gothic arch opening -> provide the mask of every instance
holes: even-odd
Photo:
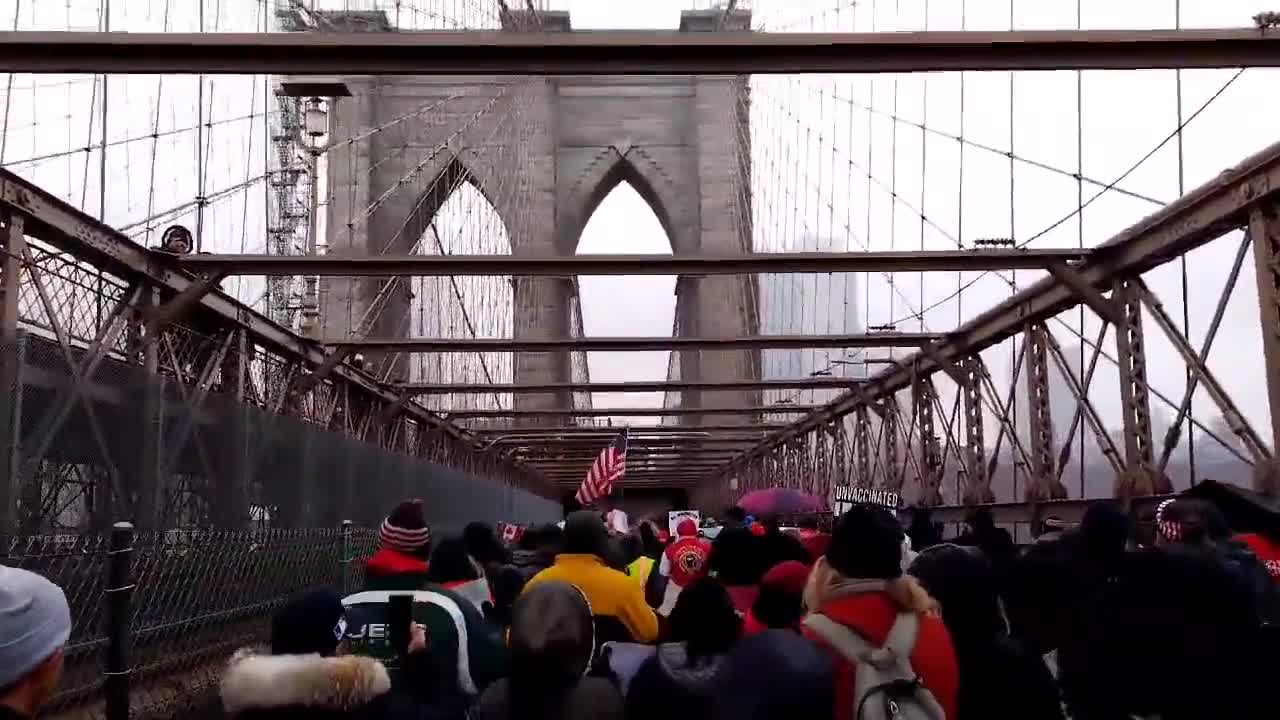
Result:
[[[511,255],[511,240],[507,225],[496,206],[512,188],[492,187],[455,158],[423,193],[414,214],[419,233],[414,239],[413,252],[431,255]],[[407,335],[411,337],[457,338],[511,338],[514,319],[513,289],[510,277],[455,276],[451,277],[420,277],[411,279]],[[413,357],[407,372],[413,382],[479,384],[510,383],[513,379],[513,355],[505,352],[420,354]],[[513,402],[509,393],[460,393],[423,397],[430,407],[474,409],[510,408]]]
[[[670,218],[648,184],[624,161],[618,164],[588,198],[584,220],[576,243],[575,254],[671,254],[673,245]],[[584,336],[670,336],[674,331],[676,304],[676,276],[583,276],[578,277],[578,298]],[[671,370],[669,350],[641,352],[587,352],[587,362],[592,382],[658,381],[667,379]],[[593,407],[662,407],[666,398],[660,393],[596,393],[592,400]],[[619,415],[614,421],[637,425],[654,424],[653,418],[625,418]]]

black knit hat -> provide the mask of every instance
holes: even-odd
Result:
[[[572,512],[565,521],[563,552],[573,554],[592,554],[604,557],[608,549],[608,532],[598,512],[588,510]]]
[[[904,532],[893,514],[881,507],[865,504],[851,506],[837,521],[826,557],[830,566],[839,573],[849,578],[894,579],[902,574],[901,557]]]
[[[271,641],[272,655],[315,654],[330,656],[335,652],[345,633],[345,610],[340,597],[334,590],[325,588],[306,592],[293,597],[276,613],[272,620]]]
[[[422,501],[417,499],[401,502],[384,521],[380,530],[380,542],[383,547],[407,553],[414,553],[423,550],[430,541],[430,533],[424,518]]]

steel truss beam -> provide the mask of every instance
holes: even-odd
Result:
[[[152,253],[120,233],[7,170],[0,169],[0,216],[22,219],[25,235],[131,286],[134,297],[118,316],[109,317],[85,356],[86,370],[71,378],[73,398],[94,390],[87,371],[101,363],[118,335],[125,334],[126,358],[153,375],[160,366],[178,368],[195,361],[205,371],[178,379],[198,386],[183,398],[194,407],[204,404],[214,347],[187,358],[190,348],[175,349],[172,334],[184,329],[160,326],[173,320],[203,335],[235,344],[235,353],[222,349],[216,354],[226,356],[221,381],[225,390],[235,390],[239,399],[255,381],[244,374],[248,363],[239,360],[258,353],[289,377],[324,373],[325,390],[303,404],[299,393],[268,397],[268,387],[258,388],[253,397],[273,413],[308,415],[311,421],[374,442],[406,433],[410,421],[420,429],[420,435],[435,434],[433,442],[417,444],[410,451],[442,461],[447,459],[470,472],[496,473],[513,483],[534,480],[515,467],[498,467],[471,451],[471,442],[460,430],[415,403],[401,404],[395,413],[374,427],[370,420],[401,401],[399,395],[369,375],[332,359],[320,345],[302,338],[228,296],[201,277],[157,264]],[[135,504],[138,512],[166,512],[155,503],[150,470],[127,473],[116,497]],[[222,478],[234,470],[219,470],[225,462],[218,448],[199,449],[205,471],[219,484],[215,491],[223,494]],[[64,352],[70,351],[70,340],[52,317],[52,331]],[[31,284],[37,293],[46,294],[39,280],[32,276]],[[139,516],[140,527],[145,527],[149,519]],[[50,428],[59,424],[52,415]],[[37,457],[24,449],[23,456]]]
[[[748,436],[739,438],[691,439],[631,438],[630,443],[631,448],[674,448],[678,449],[695,448],[719,448],[726,447],[739,448],[760,442],[760,436]],[[513,452],[528,450],[545,449],[569,450],[583,448],[598,450],[608,443],[609,438],[526,440],[490,443],[487,447],[494,447]]]
[[[324,342],[327,346],[369,352],[435,353],[454,352],[533,352],[586,351],[633,352],[663,350],[720,350],[918,347],[943,338],[940,334],[899,332],[825,335],[774,335],[730,337],[589,337],[536,340],[496,338],[390,338]]]
[[[585,425],[545,426],[490,428],[468,428],[467,432],[483,437],[497,435],[499,439],[546,437],[584,438],[596,437],[610,440],[625,428],[634,437],[640,436],[665,437],[672,435],[690,437],[713,438],[712,433],[716,433],[713,439],[724,439],[723,432],[736,432],[733,438],[754,436],[762,440],[768,431],[787,428],[789,423],[754,423],[750,425],[665,425],[601,427]]]
[[[496,31],[372,33],[170,33],[12,32],[0,34],[0,71],[25,73],[322,74],[359,75],[402,74],[596,75],[603,74],[892,73],[973,70],[1016,70],[1206,68],[1280,65],[1279,36],[1258,29],[1209,29],[1201,30],[1129,30],[974,32],[835,33],[686,33],[671,31],[604,31],[556,33],[512,33]]]
[[[973,250],[765,253],[742,255],[590,255],[562,256],[488,255],[384,255],[362,256],[327,255],[313,256],[204,254],[176,258],[157,252],[157,260],[177,263],[179,267],[200,274],[284,276],[442,276],[729,275],[763,273],[909,272],[975,271],[1017,269],[1049,269],[1085,259],[1089,250],[1074,249],[977,249]]]
[[[1110,288],[1125,278],[1135,277],[1211,241],[1229,231],[1253,222],[1255,227],[1267,221],[1258,219],[1257,211],[1272,209],[1280,198],[1280,144],[1276,142],[1127,229],[1095,249],[1091,256],[1074,268],[1079,282],[1093,288]],[[1059,279],[1048,276],[958,328],[942,341],[873,377],[816,412],[779,432],[726,466],[720,474],[728,478],[733,472],[794,438],[810,432],[868,402],[879,402],[912,385],[913,372],[935,372],[942,369],[939,360],[956,363],[1019,333],[1028,323],[1041,322],[1084,302],[1078,293]],[[1150,462],[1149,434],[1145,455],[1138,438],[1134,437],[1134,460]],[[1263,305],[1268,330],[1272,330],[1270,306]],[[1134,311],[1138,303],[1135,297],[1127,308]],[[1269,375],[1271,393],[1278,383]]]
[[[561,392],[621,393],[640,392],[664,392],[686,390],[794,389],[845,389],[857,384],[858,380],[826,377],[804,377],[806,378],[715,381],[665,381],[645,382],[641,381],[611,382],[521,384],[499,383],[488,384],[482,383],[435,384],[429,383],[396,385],[397,390],[412,396],[421,395],[464,394],[531,394]]]
[[[436,412],[451,419],[509,417],[635,417],[701,415],[744,415],[774,413],[794,414],[811,412],[822,407],[817,405],[794,405],[781,404],[776,405],[741,407],[690,407],[656,408],[649,407],[617,408],[543,409],[437,409]],[[742,425],[743,430],[751,425]]]

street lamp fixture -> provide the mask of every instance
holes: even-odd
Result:
[[[323,102],[320,97],[312,97],[306,102],[304,123],[307,134],[313,138],[320,138],[328,132],[328,114]]]

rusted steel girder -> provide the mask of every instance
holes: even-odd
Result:
[[[1026,355],[1026,389],[1028,401],[1027,413],[1030,432],[1031,481],[1027,483],[1025,490],[1026,499],[1030,502],[1066,498],[1066,488],[1059,482],[1055,461],[1055,440],[1050,401],[1049,352],[1049,331],[1043,323],[1032,323],[1027,326],[1024,343],[1024,351]]]
[[[1125,455],[1125,470],[1117,479],[1115,490],[1117,497],[1126,498],[1168,492],[1168,487],[1161,487],[1154,474],[1154,456],[1150,410],[1150,393],[1147,380],[1145,346],[1142,318],[1141,290],[1136,280],[1120,277],[1115,283],[1111,299],[1119,305],[1121,323],[1117,327],[1117,358],[1119,363],[1121,410],[1123,420]]]
[[[581,351],[638,352],[660,350],[711,350],[918,347],[943,338],[939,334],[885,332],[824,335],[775,335],[724,337],[667,336],[663,337],[592,337],[537,339],[477,338],[396,338],[344,340],[323,343],[336,349],[354,349],[363,351],[419,353],[470,352],[536,352]]]
[[[1138,275],[1248,223],[1255,210],[1273,207],[1280,198],[1280,143],[1269,146],[1095,248],[1094,253],[1074,268],[1080,282],[1096,288],[1110,288],[1118,278]],[[1020,332],[1028,322],[1043,321],[1082,302],[1078,294],[1062,281],[1050,277],[1039,281],[949,333],[948,339],[878,374],[815,413],[774,434],[725,468],[724,474],[730,474],[734,465],[742,464],[797,435],[852,411],[859,403],[881,399],[910,386],[913,370],[930,373],[939,369],[936,357],[954,362],[993,346]]]
[[[968,505],[989,503],[995,500],[987,470],[982,403],[982,370],[980,358],[975,356],[964,359],[959,365],[962,372],[962,381],[959,386],[962,397],[965,431],[965,453],[964,464],[966,475],[963,502]]]
[[[1259,317],[1261,325],[1269,405],[1272,422],[1272,449],[1280,453],[1280,215],[1275,204],[1256,207],[1249,218],[1249,230],[1253,244],[1259,306]],[[1270,493],[1280,493],[1280,486],[1273,481],[1267,483],[1266,491]]]
[[[1212,68],[1280,65],[1277,36],[1259,29],[1208,29],[1204,30],[1131,30],[968,32],[836,33],[681,32],[664,30],[527,33],[492,31],[447,32],[195,33],[0,32],[0,71],[32,73],[310,74],[585,75],[920,72],[972,70],[1014,70]]]
[[[799,273],[976,271],[1012,269],[1044,269],[1082,260],[1091,252],[1086,249],[1000,249],[963,250],[763,253],[728,255],[587,255],[565,256],[493,255],[372,255],[368,256],[199,254],[175,258],[159,252],[156,259],[195,273],[217,273],[226,275],[399,277],[637,275],[730,275],[760,273]]]
[[[588,382],[584,383],[558,382],[533,384],[529,383],[408,383],[396,386],[398,390],[411,396],[450,394],[533,394],[559,392],[593,393],[662,392],[685,390],[792,389],[817,389],[848,388],[857,384],[858,380],[826,377],[805,377],[786,379],[750,379],[711,381],[678,380],[664,381]]]
[[[917,375],[912,386],[912,398],[919,452],[917,460],[920,489],[920,504],[927,506],[935,506],[941,504],[941,477],[943,469],[943,463],[935,428],[934,415],[934,406],[936,402],[936,392],[929,376]]]
[[[810,412],[820,406],[808,405],[790,405],[782,404],[750,407],[692,407],[654,408],[650,407],[614,408],[545,409],[438,409],[434,411],[452,419],[511,417],[631,417],[654,416],[719,415],[785,414],[794,414]]]

